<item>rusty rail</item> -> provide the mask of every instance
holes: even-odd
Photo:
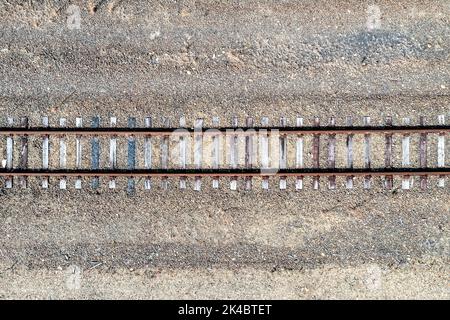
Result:
[[[347,127],[343,126],[327,127],[246,127],[239,128],[233,127],[209,128],[106,128],[55,128],[35,127],[26,129],[17,127],[10,128],[0,127],[0,135],[84,135],[125,136],[134,135],[153,136],[176,135],[187,135],[193,133],[208,135],[215,135],[220,133],[224,133],[232,135],[252,135],[260,131],[269,133],[272,132],[277,132],[281,134],[368,134],[372,133],[385,134],[400,134],[423,133],[446,133],[450,132],[450,126],[446,125],[435,125],[431,126],[363,126]]]
[[[292,176],[365,176],[369,175],[374,176],[401,176],[406,174],[418,176],[426,175],[445,176],[450,175],[450,168],[388,168],[373,169],[357,168],[353,169],[341,168],[330,169],[326,168],[322,169],[318,168],[292,169],[251,169],[137,169],[133,170],[119,169],[115,170],[105,169],[91,170],[87,169],[75,170],[63,170],[59,169],[51,170],[27,169],[0,169],[0,176],[24,176],[47,177],[77,177],[81,176],[90,177],[131,177],[215,177],[242,177],[275,176],[287,177]]]

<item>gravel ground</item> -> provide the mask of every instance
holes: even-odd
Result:
[[[221,124],[228,125],[235,114],[243,125],[245,117],[269,117],[272,125],[285,115],[291,125],[300,114],[308,125],[316,115],[325,123],[333,115],[341,125],[349,115],[360,125],[364,116],[370,116],[373,124],[382,124],[386,115],[393,116],[395,124],[407,115],[416,125],[420,115],[434,125],[439,114],[450,116],[450,6],[448,1],[377,1],[377,8],[364,1],[133,1],[70,1],[38,2],[5,1],[0,4],[0,120],[4,126],[6,116],[29,116],[31,124],[38,125],[42,116],[49,116],[51,124],[57,125],[59,117],[67,117],[69,126],[74,126],[76,116],[83,116],[87,126],[90,117],[99,115],[106,126],[110,116],[118,117],[118,126],[125,126],[128,115],[137,117],[141,127],[145,116],[153,117],[155,126],[161,125],[161,116],[169,117],[175,125],[183,114],[190,125],[198,117],[210,125],[213,116],[220,116]],[[202,193],[178,189],[176,181],[170,181],[171,189],[163,192],[156,181],[150,193],[143,190],[143,181],[138,181],[135,197],[124,192],[126,180],[118,180],[118,190],[74,190],[72,180],[67,191],[58,191],[56,179],[48,191],[39,189],[38,182],[30,178],[30,189],[0,190],[0,298],[308,298],[403,298],[448,299],[449,249],[449,180],[445,188],[436,188],[436,179],[430,179],[430,190],[383,190],[377,178],[371,190],[363,190],[360,180],[354,190],[346,190],[338,178],[338,190],[327,190],[325,180],[320,191],[311,190],[309,180],[301,193],[294,190],[292,180],[287,191],[276,190],[277,180],[271,181],[271,190],[229,191],[223,179],[220,190],[212,190],[210,180],[204,179]],[[30,140],[30,167],[39,165],[40,140]],[[383,165],[383,144],[373,140],[373,166]],[[355,166],[362,166],[362,139],[355,138]],[[80,29],[68,28],[67,20],[80,8]],[[430,134],[429,164],[436,164],[435,136]],[[412,137],[412,166],[417,166],[417,137]],[[337,165],[345,165],[344,151],[338,148]],[[56,151],[51,156],[52,167],[59,162]],[[400,150],[400,139],[394,139],[394,150]],[[119,163],[125,164],[125,154],[119,153]],[[73,154],[69,154],[69,166],[73,165]],[[375,19],[379,8],[382,19]]]

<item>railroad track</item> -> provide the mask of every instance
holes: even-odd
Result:
[[[364,117],[362,125],[354,125],[354,119],[347,117],[344,126],[337,126],[335,117],[331,117],[322,125],[316,116],[308,126],[301,117],[295,118],[295,126],[288,125],[288,119],[280,118],[276,126],[269,126],[269,119],[265,116],[257,126],[252,118],[246,118],[244,126],[239,127],[237,117],[233,117],[230,126],[221,126],[217,117],[213,118],[211,127],[205,127],[203,119],[197,119],[192,127],[187,126],[185,117],[181,117],[175,126],[171,126],[169,118],[162,118],[162,126],[154,127],[150,117],[143,119],[143,127],[137,126],[137,118],[128,118],[126,127],[117,127],[117,118],[111,117],[104,126],[100,126],[100,117],[92,117],[86,127],[82,118],[76,118],[72,127],[65,118],[60,118],[58,126],[50,127],[48,117],[43,117],[40,124],[31,127],[28,117],[17,119],[7,118],[7,125],[0,129],[4,151],[4,157],[0,171],[3,188],[10,189],[17,183],[22,187],[28,187],[28,177],[38,177],[42,188],[49,188],[51,178],[59,180],[59,189],[67,189],[69,179],[74,179],[74,189],[80,189],[85,185],[84,178],[89,177],[91,182],[89,187],[98,188],[101,182],[106,182],[111,189],[116,188],[116,178],[127,177],[127,191],[134,192],[137,182],[143,179],[144,189],[152,189],[152,180],[159,180],[163,189],[169,188],[168,179],[174,177],[179,180],[179,189],[187,188],[189,179],[193,181],[193,190],[201,190],[203,177],[211,177],[213,188],[219,188],[220,179],[227,179],[231,190],[239,189],[238,181],[243,181],[242,186],[247,190],[252,189],[256,177],[261,180],[261,187],[269,190],[269,178],[274,176],[279,180],[277,188],[303,190],[305,178],[311,180],[313,189],[319,189],[324,176],[328,188],[333,189],[337,187],[336,177],[344,177],[345,188],[353,188],[356,179],[361,179],[364,188],[371,188],[374,179],[381,179],[386,190],[394,188],[394,176],[400,176],[402,189],[411,189],[414,184],[414,177],[419,177],[419,187],[426,190],[430,185],[429,176],[437,176],[437,186],[445,187],[445,179],[450,173],[450,168],[445,164],[446,136],[450,131],[450,126],[445,125],[445,115],[440,115],[429,125],[422,116],[416,125],[412,125],[410,118],[403,118],[399,125],[394,125],[392,117],[386,117],[381,125],[371,125],[370,117]],[[381,151],[384,159],[381,166],[373,166],[374,153],[379,157]],[[394,144],[397,140],[401,146],[400,154],[395,153]],[[361,166],[355,165],[358,156],[357,150],[361,149]],[[120,154],[127,158],[123,166],[118,165]],[[55,148],[59,159],[50,163]],[[293,187],[288,186],[288,177],[293,177]],[[396,166],[396,159],[401,159],[401,166]],[[431,154],[434,163],[427,161]]]

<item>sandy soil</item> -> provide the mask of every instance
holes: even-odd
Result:
[[[377,1],[381,14],[380,24],[368,32],[368,3],[363,1],[246,1],[215,1],[57,1],[50,3],[9,1],[0,3],[0,120],[4,126],[6,116],[29,116],[32,124],[37,125],[44,115],[56,126],[59,117],[67,117],[69,126],[74,126],[76,117],[101,116],[104,126],[113,114],[124,127],[128,115],[136,116],[141,127],[145,116],[153,116],[155,125],[161,125],[162,115],[177,123],[179,116],[185,115],[189,124],[202,117],[209,126],[214,116],[220,116],[221,123],[229,125],[233,114],[243,123],[246,116],[269,117],[272,124],[278,124],[280,116],[286,116],[292,125],[299,114],[309,123],[318,115],[324,124],[331,115],[342,125],[346,116],[354,117],[355,124],[362,124],[362,116],[370,116],[373,124],[381,124],[389,114],[397,124],[407,115],[416,124],[421,115],[434,124],[439,114],[450,116],[450,69],[449,65],[450,7],[447,1]],[[174,180],[169,191],[162,191],[157,182],[149,193],[143,190],[143,181],[138,181],[136,195],[130,198],[125,191],[126,180],[118,181],[118,190],[74,190],[72,180],[67,191],[58,191],[56,179],[48,191],[39,189],[38,182],[30,178],[30,189],[0,190],[0,298],[308,298],[402,298],[449,299],[449,184],[439,189],[432,178],[430,190],[383,190],[378,179],[371,190],[363,190],[360,180],[354,190],[346,190],[338,178],[339,190],[312,190],[308,180],[306,189],[296,193],[291,180],[287,191],[276,190],[277,180],[271,181],[271,190],[229,191],[225,179],[218,190],[212,190],[210,180],[204,180],[202,193],[178,189]],[[80,29],[69,29],[67,19],[75,11],[69,4],[77,4],[81,15]],[[39,164],[39,140],[30,142],[30,166]],[[381,144],[374,141],[373,165],[383,164]],[[355,137],[355,166],[361,166],[362,140]],[[430,136],[429,165],[436,165],[435,136]],[[412,166],[418,166],[416,137],[412,137]],[[342,150],[338,149],[337,164],[345,164]],[[59,162],[56,151],[51,157],[52,166]],[[400,139],[395,139],[394,150],[400,150]],[[119,162],[125,164],[125,154],[120,153]],[[69,154],[69,165],[73,165],[73,154]]]

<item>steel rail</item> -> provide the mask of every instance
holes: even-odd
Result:
[[[280,176],[284,177],[293,176],[374,176],[400,176],[404,175],[419,176],[446,176],[450,175],[450,167],[442,168],[381,168],[367,169],[363,168],[349,169],[345,168],[327,169],[261,169],[156,169],[143,169],[127,170],[123,169],[117,170],[104,169],[94,170],[85,169],[81,170],[67,170],[57,169],[51,170],[29,169],[0,169],[0,177],[22,176],[37,177],[99,177],[103,176],[112,177],[118,177],[122,176],[129,177],[246,177],[269,176]]]
[[[387,134],[442,133],[446,133],[450,132],[450,126],[446,125],[438,125],[434,126],[397,126],[393,127],[385,126],[371,126],[341,127],[337,126],[333,127],[252,127],[233,128],[231,127],[213,128],[132,128],[98,128],[94,129],[90,128],[46,128],[42,127],[22,128],[16,127],[10,128],[0,127],[0,135],[25,135],[29,136],[34,135],[70,135],[125,136],[133,135],[150,136],[179,135],[199,134],[208,135],[217,135],[223,133],[230,135],[253,135],[258,133],[265,134],[269,134],[275,132],[281,134],[356,134],[384,133]]]

